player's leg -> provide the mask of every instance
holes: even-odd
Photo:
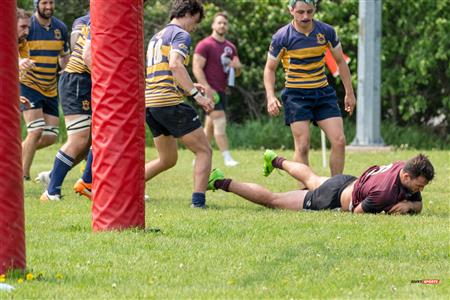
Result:
[[[309,166],[309,159],[308,154],[309,156],[310,140],[310,131],[309,127],[311,121],[307,120],[305,121],[297,121],[290,124],[290,126],[294,141],[294,161],[299,162]]]
[[[205,134],[206,135],[209,142],[211,142],[213,137],[214,137],[214,130],[213,123],[212,119],[208,113],[205,118],[204,126],[204,130]]]
[[[162,172],[171,168],[175,166],[178,158],[178,149],[176,139],[172,136],[160,135],[154,138],[154,143],[159,157],[145,164],[145,180],[147,181],[156,176]]]
[[[201,127],[200,127],[187,134],[183,135],[180,139],[185,146],[195,154],[194,175],[194,187],[192,203],[194,207],[204,207],[205,203],[205,196],[204,196],[208,183],[208,179],[211,168],[212,160],[212,150],[208,141]]]
[[[271,173],[274,168],[282,169],[305,186],[309,190],[313,190],[320,186],[324,182],[329,178],[327,177],[321,177],[314,173],[312,169],[308,166],[302,163],[287,160],[283,157],[277,155],[274,151],[270,150],[266,150],[264,154],[264,163],[263,172],[266,177]]]
[[[38,143],[37,148],[38,150],[49,146],[53,144],[57,141],[59,132],[59,117],[54,115],[46,114],[44,110],[44,119],[46,124],[44,130]]]
[[[343,121],[341,117],[335,117],[316,122],[322,129],[325,133],[329,140],[331,145],[330,162],[330,170],[332,176],[343,173],[344,166],[345,160],[345,151],[346,139],[344,133],[343,125]]]
[[[22,158],[23,174],[25,179],[29,180],[30,176],[30,170],[31,166],[39,141],[44,130],[45,124],[44,117],[41,107],[36,109],[31,109],[23,111],[23,115],[24,121],[27,127],[27,134],[26,138],[22,141]]]
[[[226,132],[227,121],[225,112],[226,104],[227,99],[225,93],[218,93],[220,100],[215,106],[214,111],[209,114],[209,115],[212,120],[214,130],[214,135],[216,143],[224,159],[224,164],[230,167],[235,166],[239,163],[233,159],[230,152],[228,138]]]
[[[230,179],[224,177],[223,173],[216,168],[211,174],[209,182],[209,188],[207,189],[214,190],[219,189],[236,194],[251,202],[271,208],[288,209],[297,211],[303,209],[303,201],[307,192],[308,191],[302,190],[293,191],[282,193],[274,193],[262,186],[254,183],[245,183]]]
[[[345,156],[345,149],[346,141],[344,133],[342,115],[341,117],[341,112],[337,103],[337,98],[334,90],[331,86],[327,86],[318,90],[318,97],[317,102],[318,104],[314,112],[315,120],[325,133],[329,140],[331,145],[330,162],[330,170],[332,176],[339,174],[342,174],[344,168]]]

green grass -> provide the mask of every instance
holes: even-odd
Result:
[[[254,299],[265,298],[286,299],[333,298],[402,299],[445,298],[450,294],[449,233],[449,151],[427,151],[436,168],[436,180],[424,191],[424,212],[417,216],[358,215],[334,212],[307,213],[265,209],[222,191],[207,194],[208,210],[189,209],[192,186],[192,154],[182,149],[177,167],[162,174],[147,184],[146,191],[153,198],[146,206],[146,227],[159,227],[162,233],[148,233],[132,230],[121,232],[92,233],[91,228],[91,203],[73,194],[70,188],[80,174],[78,166],[67,176],[63,189],[65,196],[60,203],[39,203],[42,187],[34,182],[26,183],[26,221],[27,267],[36,276],[42,272],[42,279],[18,283],[17,278],[6,280],[17,288],[12,294],[0,293],[0,298],[79,299],[217,299]],[[220,153],[214,152],[214,166],[222,168],[228,176],[241,180],[260,183],[275,191],[284,191],[297,188],[297,184],[285,174],[273,173],[268,179],[262,176],[262,151],[234,151],[233,156],[242,163],[237,168],[224,168]],[[411,157],[417,152],[409,151],[395,151],[387,153],[347,153],[346,173],[358,175],[370,164],[385,163]],[[57,146],[37,152],[32,172],[50,169]],[[320,152],[311,152],[311,164],[321,174],[328,175],[328,170],[321,168]],[[439,285],[412,284],[411,280],[440,279]],[[155,157],[155,149],[148,149],[147,158]],[[281,151],[280,154],[291,157],[293,151]]]

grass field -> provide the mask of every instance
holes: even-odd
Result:
[[[448,151],[428,151],[429,155],[436,168],[436,180],[424,190],[424,211],[418,216],[354,215],[348,213],[330,212],[301,213],[263,208],[221,191],[207,194],[208,210],[189,209],[192,186],[192,153],[182,150],[176,167],[147,183],[146,192],[152,199],[146,206],[146,223],[148,228],[157,227],[161,229],[160,233],[137,231],[95,233],[91,231],[91,203],[73,194],[70,188],[80,174],[78,166],[69,174],[63,187],[64,197],[62,202],[42,204],[38,200],[43,188],[38,184],[31,182],[25,184],[27,260],[28,270],[36,279],[7,278],[5,282],[15,286],[16,290],[9,294],[0,291],[0,298],[81,299],[189,299],[251,299],[268,298],[283,299],[336,298],[446,299],[450,293],[449,232],[449,169],[450,155]],[[275,172],[268,178],[262,177],[262,151],[234,151],[234,157],[242,163],[237,168],[224,168],[219,152],[214,152],[214,166],[223,168],[228,176],[241,180],[260,183],[275,191],[284,191],[297,188],[296,182],[286,175]],[[348,153],[345,173],[358,175],[370,164],[382,164],[412,157],[417,151],[396,151],[387,153]],[[32,172],[34,176],[39,171],[50,169],[57,146],[37,152]],[[322,175],[329,171],[321,168],[320,152],[311,152],[311,164]],[[441,284],[429,285],[410,282],[423,279],[439,279]],[[155,157],[155,149],[148,149],[148,157]],[[290,158],[293,151],[279,151]]]

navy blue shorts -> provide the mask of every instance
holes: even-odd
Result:
[[[201,127],[201,123],[195,110],[187,104],[183,103],[177,105],[164,107],[146,107],[146,122],[155,138],[160,135],[171,136],[178,138],[183,136]]]
[[[58,103],[58,97],[48,97],[33,89],[22,84],[20,84],[20,95],[27,98],[31,103],[32,107],[28,109],[25,106],[21,105],[21,111],[33,109],[42,109],[44,114],[46,114],[58,117],[59,116]]]
[[[289,125],[294,122],[301,121],[319,121],[334,117],[342,117],[340,109],[338,105],[336,93],[330,85],[325,87],[309,89],[285,88],[282,93],[281,96],[285,112],[285,124]]]
[[[91,78],[90,74],[82,73],[84,74],[63,72],[59,80],[58,88],[61,101],[62,108],[64,115],[76,115],[80,114],[85,115],[92,115],[91,106]]]
[[[219,94],[220,100],[219,102],[215,104],[214,109],[216,111],[225,111],[226,109],[227,101],[227,97],[225,93],[223,92],[216,92]]]

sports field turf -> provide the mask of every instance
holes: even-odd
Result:
[[[208,210],[189,209],[192,186],[192,154],[182,149],[176,167],[147,184],[146,192],[152,199],[146,205],[146,223],[149,228],[160,227],[161,233],[135,231],[96,233],[91,232],[91,203],[73,194],[70,188],[80,174],[78,166],[69,174],[63,187],[64,199],[56,203],[39,203],[42,186],[32,182],[26,183],[26,223],[27,263],[30,281],[20,275],[5,280],[17,289],[10,294],[0,291],[0,298],[79,299],[187,299],[258,299],[263,298],[286,299],[332,298],[446,299],[450,293],[449,232],[449,172],[450,153],[443,151],[427,151],[436,168],[436,179],[425,189],[423,214],[415,216],[357,215],[335,212],[295,212],[265,209],[222,191],[207,193]],[[214,166],[222,168],[228,176],[241,180],[260,183],[275,191],[294,189],[298,186],[288,175],[275,172],[267,178],[262,176],[262,151],[233,151],[235,158],[241,162],[237,168],[224,168],[219,152],[214,152]],[[348,153],[345,173],[359,175],[370,164],[383,164],[412,157],[418,151],[395,151],[387,153]],[[37,152],[32,174],[50,168],[57,146]],[[329,171],[321,168],[320,152],[311,152],[311,165],[325,176]],[[440,279],[440,284],[430,285],[411,282],[424,279]],[[155,157],[155,149],[147,149],[148,157]],[[278,152],[288,157],[292,156],[291,150]]]

